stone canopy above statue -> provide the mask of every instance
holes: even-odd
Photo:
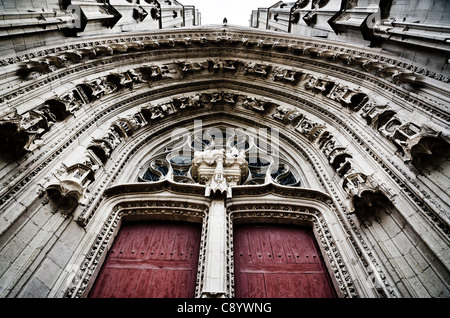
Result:
[[[248,164],[245,158],[245,152],[234,147],[226,152],[225,149],[198,151],[194,153],[194,158],[192,162],[192,175],[201,184],[206,184],[205,196],[208,196],[217,192],[222,193],[227,193],[227,197],[231,197],[231,186],[240,185],[247,176],[247,170]]]

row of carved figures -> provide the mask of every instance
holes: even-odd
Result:
[[[14,157],[35,149],[42,143],[42,135],[58,122],[63,121],[78,110],[81,106],[93,102],[106,94],[110,94],[121,89],[131,88],[135,85],[143,82],[141,69],[137,70],[132,69],[122,73],[116,73],[78,85],[71,91],[61,96],[50,100],[23,115],[19,115],[16,110],[3,114],[0,118],[0,129],[2,141],[2,154]],[[319,78],[310,77],[306,88],[316,90],[337,101],[354,111],[362,110],[362,116],[372,125],[398,146],[405,158],[418,168],[425,167],[431,161],[431,165],[435,167],[448,157],[448,143],[440,134],[424,126],[419,127],[413,123],[402,123],[393,110],[389,109],[387,105],[381,106],[368,99],[366,95]],[[298,128],[303,133],[307,132],[311,143],[324,133],[324,127],[310,124],[294,107],[279,105],[263,98],[256,98],[225,91],[216,91],[202,94],[195,94],[191,96],[182,96],[156,105],[150,104],[141,108],[139,115],[133,116],[125,120],[121,120],[102,138],[93,141],[88,148],[100,164],[104,164],[108,159],[116,146],[136,129],[146,125],[150,121],[172,114],[184,109],[195,109],[200,108],[207,104],[213,105],[219,103],[233,105],[238,104],[245,108],[264,113],[271,109],[275,111],[270,116],[286,123],[299,122]],[[346,160],[342,166],[333,165],[338,173],[344,171],[349,164]],[[153,67],[146,67],[147,70],[153,70]],[[350,157],[342,155],[338,158]]]

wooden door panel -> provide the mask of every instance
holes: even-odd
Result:
[[[133,298],[143,297],[154,298],[182,298],[194,297],[198,260],[201,230],[201,226],[197,224],[169,222],[131,222],[124,223],[108,254],[104,264],[95,283],[91,290],[89,297],[98,298],[102,297]]]
[[[234,240],[235,274],[235,288],[236,296],[242,298],[262,298],[266,297],[277,298],[318,298],[335,297],[336,295],[311,229],[302,227],[263,224],[257,225],[235,225]]]

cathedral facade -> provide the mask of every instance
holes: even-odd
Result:
[[[1,8],[0,161],[0,298],[167,297],[224,298],[234,297],[443,298],[450,297],[450,186],[449,71],[450,2],[441,1],[396,1],[295,1],[251,12],[249,28],[225,24],[202,26],[198,9],[175,1],[52,1],[41,2],[4,1]]]

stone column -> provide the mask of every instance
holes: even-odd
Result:
[[[227,249],[226,222],[225,195],[223,194],[211,196],[211,201],[207,233],[207,244],[206,248],[204,281],[202,293],[202,298],[225,297],[227,290],[227,274],[226,267],[227,257],[226,253]]]

